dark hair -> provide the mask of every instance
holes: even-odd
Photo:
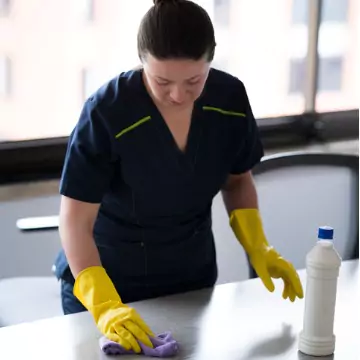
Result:
[[[148,53],[158,59],[187,59],[198,60],[205,56],[207,61],[213,60],[216,45],[213,25],[209,16],[203,8],[191,1],[187,0],[154,0],[154,4],[144,16],[140,24],[137,39],[138,53],[140,60],[144,59]]]

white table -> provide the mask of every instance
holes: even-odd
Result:
[[[277,288],[274,293],[269,293],[258,279],[243,282],[221,285],[212,290],[204,290],[133,304],[156,333],[170,329],[181,345],[181,351],[175,359],[202,360],[244,360],[271,359],[278,360],[313,359],[297,352],[298,334],[302,327],[303,300],[291,303],[282,299],[281,294],[282,289],[280,280],[276,282]],[[100,335],[88,313],[64,316],[0,329],[0,360],[88,360],[111,359],[102,354],[98,346],[98,339]],[[335,326],[335,333],[337,337],[335,356],[321,359],[352,360],[359,360],[359,339],[360,329],[358,319],[359,300],[357,293],[359,264],[357,260],[343,263],[340,274]],[[146,359],[138,356],[120,356],[122,360],[139,359]],[[300,273],[305,289],[305,273],[302,269]]]

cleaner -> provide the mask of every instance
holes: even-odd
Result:
[[[299,349],[302,353],[313,356],[327,356],[333,354],[335,347],[335,336],[333,332],[337,289],[337,281],[342,260],[335,248],[333,242],[334,229],[327,226],[323,226],[318,229],[318,240],[316,244],[306,256],[306,267],[307,277],[305,297],[305,305],[303,323],[303,328],[300,334],[299,341]]]

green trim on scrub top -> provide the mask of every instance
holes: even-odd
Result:
[[[126,133],[132,130],[142,124],[150,120],[151,118],[151,116],[147,116],[139,120],[135,123],[128,127],[124,129],[115,136],[115,138],[119,138]]]
[[[208,111],[216,111],[222,113],[220,114],[229,115],[238,116],[242,117],[246,117],[247,116],[243,113],[236,112],[224,110],[219,108],[208,106],[203,106],[203,110]]]

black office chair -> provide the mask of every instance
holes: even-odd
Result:
[[[326,225],[334,227],[334,244],[343,260],[359,258],[359,155],[295,152],[264,157],[260,164],[255,167],[253,173],[258,192],[260,209],[266,234],[269,241],[285,258],[292,262],[296,269],[305,268],[305,257],[317,240],[317,230],[319,226]],[[249,263],[250,278],[258,277]]]

